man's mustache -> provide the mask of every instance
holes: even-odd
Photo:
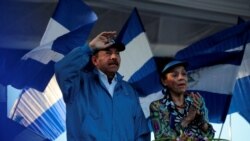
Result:
[[[119,65],[118,61],[114,60],[110,62],[109,61],[108,65],[117,65],[118,66]]]

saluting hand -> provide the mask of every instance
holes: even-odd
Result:
[[[103,49],[113,44],[114,43],[110,41],[116,37],[116,31],[105,31],[103,32],[102,32],[99,34],[93,39],[89,42],[89,45],[93,50],[98,49]]]

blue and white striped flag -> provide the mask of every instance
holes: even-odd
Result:
[[[65,55],[69,52],[75,47],[83,45],[87,39],[90,32],[92,28],[93,24],[98,18],[92,10],[80,0],[72,0],[74,1],[66,0],[60,0],[57,7],[55,12],[52,18],[51,18],[44,36],[41,42],[41,46],[37,47],[22,57],[19,62],[6,72],[6,75],[1,78],[2,83],[11,85],[16,88],[20,89],[28,87],[29,88],[34,88],[42,92],[45,88],[54,73],[54,63],[61,59]]]
[[[189,90],[196,91],[200,92],[204,99],[209,112],[209,118],[211,122],[218,123],[224,122],[229,108],[232,96],[233,90],[236,80],[236,76],[240,67],[245,47],[246,40],[249,40],[245,31],[248,30],[249,26],[245,24],[240,24],[217,33],[209,37],[199,41],[195,43],[180,51],[176,54],[176,58],[178,59],[187,61],[189,65],[188,67],[189,83]]]
[[[51,19],[50,20],[39,47],[36,48],[24,55],[14,70],[10,71],[8,77],[10,81],[6,82],[16,88],[22,89],[19,99],[12,104],[14,105],[8,116],[28,128],[45,137],[52,140],[56,139],[59,135],[65,131],[65,105],[63,101],[61,92],[53,75],[54,73],[54,64],[61,59],[74,48],[84,45],[97,18],[96,14],[85,4],[80,0],[60,0]]]
[[[230,113],[237,112],[242,116],[250,123],[250,103],[249,105],[250,97],[249,93],[250,91],[250,64],[249,66],[250,62],[250,21],[246,23],[240,23],[247,27],[249,28],[245,30],[246,37],[245,35],[245,41],[246,41],[244,45],[245,46],[245,50],[241,65],[239,69],[239,71],[237,75],[237,80],[235,85],[234,88],[232,101],[230,107]]]
[[[149,105],[153,100],[159,98],[160,93],[156,93],[161,90],[160,79],[159,81],[159,76],[156,65],[144,28],[141,20],[138,13],[137,9],[134,9],[128,19],[124,25],[117,38],[121,41],[126,45],[126,50],[120,54],[122,59],[121,64],[119,71],[124,76],[124,80],[128,80],[139,92],[141,98],[140,99],[141,105],[145,115],[147,118],[149,115]]]

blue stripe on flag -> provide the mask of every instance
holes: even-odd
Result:
[[[35,78],[42,72],[44,73],[39,77],[44,77],[43,79],[48,79],[48,75],[49,76],[49,80],[53,74],[53,72],[51,76],[51,70],[53,70],[53,67],[52,67],[54,63],[50,62],[47,67],[45,65],[38,61],[32,59],[29,59],[25,60],[20,60],[17,66],[15,66],[15,68],[8,72],[13,75],[5,75],[4,79],[7,80],[9,80],[11,84],[12,85],[19,89],[26,87],[30,87],[40,88],[39,91],[41,91],[45,88],[47,84],[44,85],[44,83],[36,82],[41,80]],[[39,85],[36,85],[30,82],[34,82]],[[43,87],[41,90],[41,86],[43,85]],[[50,65],[50,68],[47,68],[49,67]],[[41,70],[45,69],[44,70],[44,71]],[[48,82],[47,80],[45,81]]]
[[[129,82],[133,82],[132,83],[137,89],[140,92],[141,96],[146,96],[153,93],[158,91],[163,88],[160,86],[162,85],[156,85],[160,83],[159,77],[159,73],[157,69],[156,70],[155,62],[154,58],[152,58],[146,62],[142,67],[133,74],[129,80]],[[157,83],[154,83],[155,82]]]
[[[241,62],[244,51],[242,47],[241,50],[237,51],[227,52],[223,52],[215,53],[217,52],[211,53],[203,54],[195,56],[194,56],[187,58],[184,59],[180,57],[181,59],[186,61],[189,62],[187,69],[190,70],[198,69],[199,68],[203,67],[207,67],[220,64],[230,64],[239,66]],[[177,58],[179,57],[178,55]]]
[[[116,38],[121,41],[125,44],[127,44],[137,36],[141,33],[146,31],[145,30],[144,27],[138,13],[137,9],[135,8],[132,12],[130,16],[127,20],[120,32],[119,36]]]
[[[34,79],[33,79],[30,81],[29,82],[27,85],[27,87],[33,88],[37,90],[42,92],[47,85],[48,85],[50,78],[52,78],[52,77],[54,73],[54,62],[52,61],[50,61],[45,67],[41,68],[41,69],[38,75],[34,77],[36,78]],[[44,75],[39,75],[42,74]]]
[[[9,74],[11,69],[12,71],[14,67],[15,68],[16,63],[20,60],[21,57],[29,51],[29,50],[12,49],[10,49],[0,48],[0,71],[1,69],[0,74],[0,83],[4,85],[5,85],[9,84],[9,80],[10,79],[6,78],[6,73],[8,72]]]
[[[96,15],[88,5],[79,0],[59,0],[58,4],[52,17],[55,20],[71,31],[76,29],[80,27],[79,23],[83,23],[81,24],[84,25],[92,23],[96,21],[97,20],[97,16]],[[89,31],[91,29],[90,27]]]
[[[90,34],[91,30],[94,25],[93,23],[89,23],[91,24],[87,24],[75,30],[70,32],[70,33],[63,35],[55,40],[53,45],[52,46],[52,50],[56,51],[57,52],[65,55],[70,52],[73,48],[80,46],[83,46],[88,38],[89,34]]]
[[[53,140],[57,138],[60,134],[64,132],[65,128],[65,113],[66,113],[65,109],[60,108],[63,107],[65,107],[62,99],[59,99],[58,101],[47,110],[34,121],[28,127],[37,133],[49,138],[49,139]],[[62,109],[62,111],[58,111],[58,109]]]
[[[250,98],[249,94],[250,90],[250,76],[246,76],[248,77],[244,77],[237,80],[235,85],[233,99],[232,98],[231,112],[239,112],[244,115],[246,115],[243,117],[246,117],[247,121],[250,122],[249,109],[249,104]]]
[[[194,56],[218,52],[223,52],[226,50],[235,49],[233,48],[238,47],[242,45],[247,42],[248,38],[248,35],[244,32],[247,31],[250,27],[249,23],[250,22],[238,25],[237,25],[217,33],[213,35],[199,41],[191,45],[183,50],[178,52],[176,55],[177,58],[184,58],[182,59],[188,58],[192,56]],[[186,52],[190,52],[191,53],[186,53]]]

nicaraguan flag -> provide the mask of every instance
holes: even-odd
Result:
[[[245,31],[249,29],[249,25],[244,24],[240,24],[217,33],[209,37],[199,41],[178,52],[175,57],[178,59],[188,61],[189,90],[198,91],[204,97],[207,108],[208,108],[210,121],[217,123],[224,122],[227,115],[233,92],[233,88],[235,84],[236,78],[242,59],[245,47],[245,43],[249,40]]]
[[[97,19],[97,17],[91,9],[80,0],[60,0],[55,10],[54,14],[50,20],[44,35],[41,41],[40,46],[29,52],[21,59],[17,66],[16,65],[9,75],[10,81],[6,84],[10,84],[16,88],[23,88],[16,100],[12,100],[12,103],[8,101],[8,105],[13,108],[9,110],[9,117],[28,128],[45,137],[52,140],[56,139],[59,135],[65,131],[65,105],[63,101],[61,92],[53,75],[54,73],[54,64],[62,58],[75,47],[81,46],[85,43],[94,23]],[[13,95],[8,94],[10,100]]]
[[[1,80],[2,84],[11,85],[16,88],[20,89],[28,87],[29,88],[34,88],[42,92],[45,88],[54,73],[54,63],[58,61],[75,47],[83,45],[87,39],[93,25],[97,19],[97,17],[95,14],[87,5],[83,4],[81,0],[60,0],[56,9],[56,11],[49,23],[45,35],[51,35],[48,37],[44,36],[41,42],[41,46],[34,49],[22,57],[18,63],[11,68],[5,74]]]
[[[123,42],[126,46],[126,50],[120,54],[122,59],[121,64],[119,71],[124,76],[124,80],[126,80],[133,84],[138,91],[140,95],[141,99],[140,100],[145,116],[149,116],[149,104],[155,99],[157,99],[159,94],[155,93],[162,89],[161,88],[159,77],[155,61],[153,57],[149,43],[141,20],[138,13],[137,9],[134,9],[126,22],[123,27],[117,38]]]
[[[245,41],[246,40],[245,44],[242,44],[245,46],[245,50],[240,68],[239,67],[239,71],[237,75],[237,80],[235,85],[234,88],[232,101],[230,107],[230,113],[235,112],[240,112],[238,113],[242,116],[250,123],[250,103],[249,105],[250,97],[249,93],[250,91],[250,48],[250,22],[245,22],[247,23],[240,23],[247,27],[249,28],[245,30],[246,37]]]

